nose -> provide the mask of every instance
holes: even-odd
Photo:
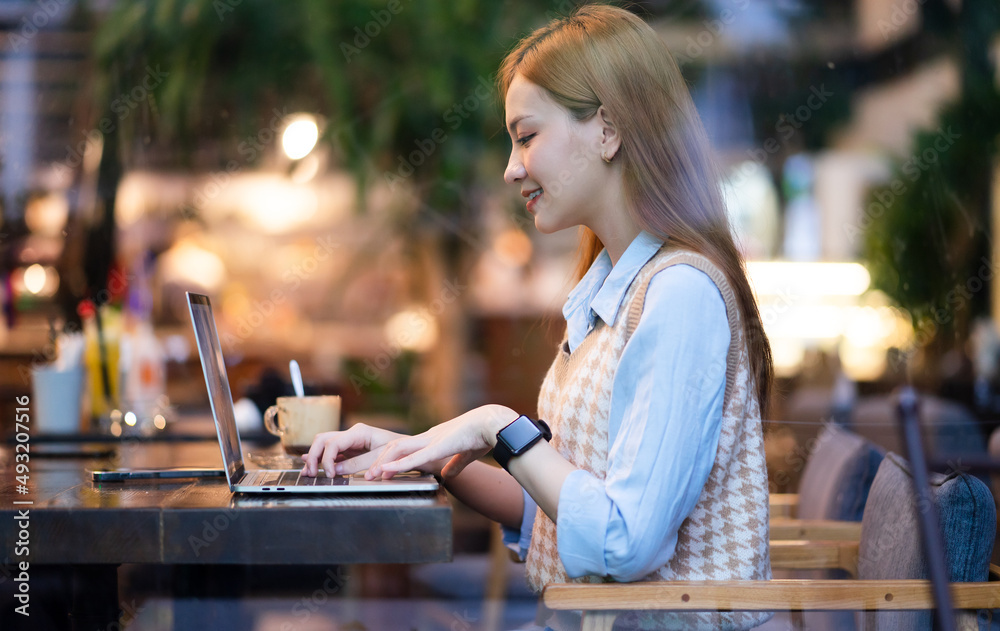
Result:
[[[514,151],[512,151],[509,160],[507,167],[504,173],[504,179],[506,183],[511,184],[521,181],[526,177],[526,171],[521,161],[516,156]]]

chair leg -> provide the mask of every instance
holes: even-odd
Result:
[[[618,613],[615,611],[583,611],[581,631],[611,631]]]
[[[803,611],[791,611],[789,615],[790,621],[792,628],[798,631],[805,631],[806,629],[804,613]]]
[[[503,542],[502,531],[499,524],[491,524],[489,553],[490,559],[490,570],[485,594],[484,605],[483,623],[481,628],[485,631],[495,631],[500,628],[507,594],[507,581],[509,554],[507,549]]]

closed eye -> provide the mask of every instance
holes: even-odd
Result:
[[[536,134],[531,134],[517,139],[517,143],[522,147],[527,145],[528,143]]]

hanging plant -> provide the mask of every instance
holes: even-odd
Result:
[[[328,120],[323,140],[331,144],[341,162],[363,181],[376,176],[391,186],[410,181],[441,211],[476,171],[474,156],[489,148],[507,150],[491,81],[497,65],[516,35],[530,29],[546,7],[528,2],[508,4],[473,1],[414,3],[408,0],[344,1],[306,0],[280,3],[261,0],[144,0],[117,4],[95,37],[98,80],[97,101],[109,104],[118,92],[149,83],[150,72],[158,77],[148,99],[120,118],[125,163],[142,162],[144,152],[165,154],[168,165],[218,169],[229,161],[257,163],[266,144],[273,141],[275,118],[296,111],[312,111]],[[215,164],[198,163],[197,150],[216,142]]]
[[[957,57],[963,60],[963,87],[959,100],[942,110],[934,126],[916,133],[911,156],[895,161],[890,181],[870,191],[859,226],[864,232],[864,256],[871,272],[873,287],[885,292],[911,315],[919,348],[934,344],[946,349],[967,340],[971,319],[989,312],[990,283],[997,270],[992,267],[990,245],[990,185],[1000,137],[1000,98],[987,57],[987,45],[1000,27],[1000,10],[990,2],[965,2],[958,30],[964,39]]]

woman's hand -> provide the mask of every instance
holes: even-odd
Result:
[[[366,479],[390,478],[396,473],[413,469],[423,470],[429,466],[439,469],[442,476],[447,478],[457,475],[469,464],[493,449],[496,433],[519,415],[509,408],[499,405],[487,405],[470,411],[449,421],[440,424],[421,434],[410,437],[398,437],[385,444],[366,472]]]
[[[320,464],[328,477],[339,474],[351,474],[368,468],[375,460],[385,445],[402,435],[387,430],[373,427],[358,423],[344,431],[325,432],[316,435],[308,453],[301,456],[304,461],[303,474],[316,477]]]

